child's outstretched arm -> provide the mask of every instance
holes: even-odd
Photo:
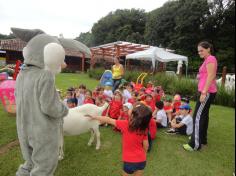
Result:
[[[143,147],[146,153],[148,151],[149,145],[148,140],[144,140],[143,143]]]
[[[90,118],[93,119],[98,120],[103,123],[107,123],[112,125],[115,126],[116,122],[117,121],[113,119],[105,116],[95,116],[85,115],[85,116]]]

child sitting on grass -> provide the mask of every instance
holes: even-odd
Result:
[[[135,104],[130,117],[128,121],[124,120],[115,120],[108,117],[101,117],[97,116],[93,117],[87,115],[93,119],[99,120],[103,123],[107,123],[113,125],[117,128],[121,130],[122,136],[122,149],[123,171],[123,176],[133,175],[136,176],[143,176],[143,171],[146,165],[146,155],[148,148],[148,127],[152,114],[151,109],[146,106],[140,103],[136,103],[138,104]]]
[[[168,121],[166,113],[164,109],[163,110],[164,106],[164,103],[161,101],[157,102],[156,103],[156,109],[153,113],[153,116],[156,121],[157,128],[166,128],[167,126],[167,121]]]
[[[168,120],[168,124],[170,127],[170,123],[172,120],[172,114],[173,110],[172,103],[172,98],[168,96],[166,98],[165,96],[164,104],[164,108],[163,108],[167,115]]]
[[[119,116],[118,120],[128,120],[129,119],[129,115],[130,115],[133,107],[131,103],[125,103],[124,105],[123,103],[123,108],[120,114],[120,118]]]
[[[67,100],[67,106],[68,108],[72,108],[76,107],[76,98],[70,98],[68,99]]]
[[[191,135],[193,131],[193,120],[190,114],[191,107],[187,104],[180,106],[180,115],[181,116],[177,117],[171,121],[171,129],[166,132],[169,134],[176,134],[176,133],[184,135]]]
[[[137,92],[133,92],[131,93],[131,97],[129,100],[128,98],[128,102],[132,104],[132,105],[136,103],[137,102],[137,98],[138,94]]]
[[[85,104],[84,103],[85,96],[86,86],[82,84],[81,84],[77,90],[76,88],[76,92],[74,93],[76,93],[76,97],[78,101],[78,106]]]
[[[151,108],[152,112],[154,112],[156,108],[155,105],[155,101],[152,96],[151,94],[146,94],[145,100],[145,104]]]
[[[121,112],[123,104],[122,101],[122,95],[120,91],[118,90],[117,89],[114,93],[114,96],[109,105],[108,112],[109,117],[113,118],[114,119],[118,119],[120,115],[120,110]]]
[[[94,99],[92,97],[92,92],[89,90],[87,90],[86,89],[85,94],[84,104],[95,104]]]
[[[124,90],[123,89],[123,93],[124,103],[127,103],[128,101],[132,96],[133,89],[134,89],[132,84],[127,84]]]
[[[175,94],[174,98],[173,99],[173,104],[172,105],[173,109],[172,114],[172,118],[174,118],[174,117],[179,115],[179,108],[181,105],[181,96],[179,94]]]

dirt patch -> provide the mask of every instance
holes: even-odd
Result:
[[[19,140],[15,140],[7,144],[0,147],[0,156],[6,153],[11,149],[14,148],[14,147],[19,145]]]

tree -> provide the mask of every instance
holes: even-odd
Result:
[[[0,39],[11,39],[16,38],[13,34],[13,33],[8,34],[10,35],[0,34]]]
[[[86,33],[81,32],[79,36],[80,37],[76,37],[75,40],[77,40],[83,43],[89,47],[93,46],[93,37],[91,33],[89,32],[84,32]]]
[[[145,10],[139,10],[133,9],[129,10],[125,9],[126,10],[116,10],[115,12],[111,12],[106,16],[100,19],[98,22],[93,25],[92,30],[93,40],[94,38],[94,44],[97,45],[108,43],[120,40],[129,41],[136,41],[143,42],[144,38],[142,37],[144,34],[145,27],[146,21],[146,15],[144,11]]]

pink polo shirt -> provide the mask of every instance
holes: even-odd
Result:
[[[217,72],[217,61],[215,57],[216,56],[209,55],[211,56],[209,56],[205,59],[203,63],[199,69],[198,80],[199,81],[198,84],[198,91],[201,92],[202,92],[206,83],[207,79],[207,64],[209,63],[213,63],[215,66],[215,70],[214,68],[215,75]],[[213,93],[217,92],[217,90],[216,79],[214,79],[210,85],[208,91],[209,93]]]

